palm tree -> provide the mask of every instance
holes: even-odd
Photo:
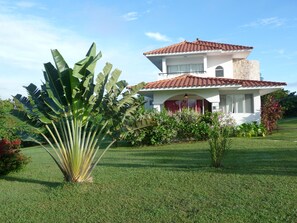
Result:
[[[137,108],[141,105],[134,95],[144,86],[144,82],[129,88],[126,81],[118,80],[121,73],[118,69],[112,70],[112,64],[108,63],[104,66],[103,71],[99,73],[95,80],[95,69],[97,61],[102,57],[101,51],[96,55],[96,45],[93,43],[86,55],[86,57],[75,64],[73,69],[69,67],[58,50],[51,50],[55,66],[50,63],[44,64],[44,81],[40,89],[32,83],[26,87],[29,96],[27,97],[17,94],[14,98],[23,105],[25,116],[38,125],[45,125],[49,134],[40,133],[51,147],[41,145],[51,156],[63,174],[66,181],[77,182],[92,181],[91,173],[107,150],[119,137],[123,129],[127,128],[127,122]],[[111,139],[101,154],[97,154],[100,146],[105,139],[107,135],[112,135]],[[23,114],[19,110],[18,117]]]

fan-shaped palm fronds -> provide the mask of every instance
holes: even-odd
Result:
[[[77,182],[90,181],[92,171],[108,148],[113,144],[127,123],[126,121],[141,104],[134,97],[138,90],[144,86],[144,82],[128,88],[126,81],[118,81],[121,71],[117,69],[112,70],[112,65],[108,62],[95,79],[95,69],[97,61],[101,58],[101,51],[96,55],[96,45],[93,43],[86,55],[86,57],[75,64],[73,69],[70,68],[58,50],[52,50],[52,54],[55,64],[55,66],[50,63],[43,64],[45,68],[44,75],[45,80],[40,89],[33,84],[26,87],[29,96],[25,97],[19,94],[13,97],[23,105],[28,118],[36,122],[45,124],[49,134],[42,134],[52,149],[44,147],[54,160],[62,172],[66,181]],[[119,133],[113,134],[114,138],[101,155],[97,155],[99,146],[108,133]]]

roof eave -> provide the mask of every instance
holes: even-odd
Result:
[[[158,88],[149,88],[140,90],[139,92],[143,92],[158,91],[178,90],[189,90],[198,89],[196,90],[203,89],[212,89],[233,88],[239,90],[252,90],[271,89],[280,89],[285,87],[287,85],[283,85],[265,86],[259,86],[249,87],[245,87],[241,85],[214,85],[212,86],[202,86],[184,87],[176,87]]]
[[[273,89],[277,88],[280,89],[285,87],[287,85],[275,85],[271,86],[262,86],[246,87],[241,87],[237,90],[254,90],[269,89]]]
[[[183,52],[169,53],[153,54],[148,54],[144,53],[144,54],[146,57],[163,56],[167,56],[184,55],[198,54],[209,53],[231,53],[246,52],[250,52],[253,50],[251,49],[245,49],[241,50],[211,50],[199,51]]]
[[[214,85],[212,86],[201,86],[185,87],[175,87],[159,88],[149,88],[140,90],[139,92],[155,91],[159,91],[174,90],[183,90],[204,89],[211,89],[228,88],[235,88],[237,89],[241,87],[241,85]]]

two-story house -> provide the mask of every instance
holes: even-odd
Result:
[[[147,97],[149,105],[159,111],[165,109],[175,112],[185,108],[193,109],[201,114],[207,111],[221,111],[232,114],[238,124],[245,122],[260,121],[261,107],[261,103],[260,96],[270,93],[284,87],[286,83],[282,82],[260,81],[260,66],[258,61],[246,60],[254,47],[203,41],[198,39],[192,42],[185,41],[172,45],[147,52],[143,54],[160,70],[159,76],[157,81],[147,83],[139,93]]]

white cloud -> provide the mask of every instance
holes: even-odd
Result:
[[[82,58],[90,45],[91,42],[66,29],[56,28],[54,25],[39,17],[26,16],[6,14],[0,14],[0,86],[6,86],[0,88],[0,98],[7,98],[20,92],[25,93],[21,86],[26,86],[32,82],[40,86],[40,80],[43,79],[42,72],[44,63],[52,61],[51,56],[50,49],[58,49],[65,58],[69,64],[69,66],[72,66],[74,62]]]
[[[161,34],[158,32],[146,32],[145,35],[148,36],[148,37],[153,39],[157,41],[170,42],[171,40],[165,35]]]
[[[125,14],[124,13],[123,17],[126,21],[130,21],[137,20],[139,16],[138,12],[129,12]]]
[[[120,68],[123,72],[121,78],[126,80],[131,84],[135,84],[141,81],[152,81],[154,76],[157,72],[155,67],[147,60],[143,56],[144,49],[140,49],[134,45],[124,44],[120,42],[98,37],[91,33],[87,33],[88,37],[70,29],[59,26],[47,17],[35,16],[30,16],[25,14],[26,12],[20,8],[16,7],[15,2],[12,5],[0,0],[0,91],[0,98],[5,99],[17,94],[17,93],[26,94],[26,90],[22,87],[33,83],[40,86],[43,75],[43,64],[52,60],[50,49],[58,49],[68,63],[71,68],[76,61],[82,59],[93,41],[97,42],[97,50],[102,50],[103,57],[98,64],[98,73],[107,61],[111,62],[115,68]],[[31,7],[40,7],[38,5]],[[126,53],[123,59],[123,53]]]
[[[31,8],[37,5],[36,4],[36,3],[29,1],[18,1],[20,2],[16,2],[16,6],[22,8]]]
[[[285,25],[286,19],[277,17],[268,17],[270,18],[265,18],[259,19],[256,21],[243,25],[242,27],[274,27],[280,27]]]

